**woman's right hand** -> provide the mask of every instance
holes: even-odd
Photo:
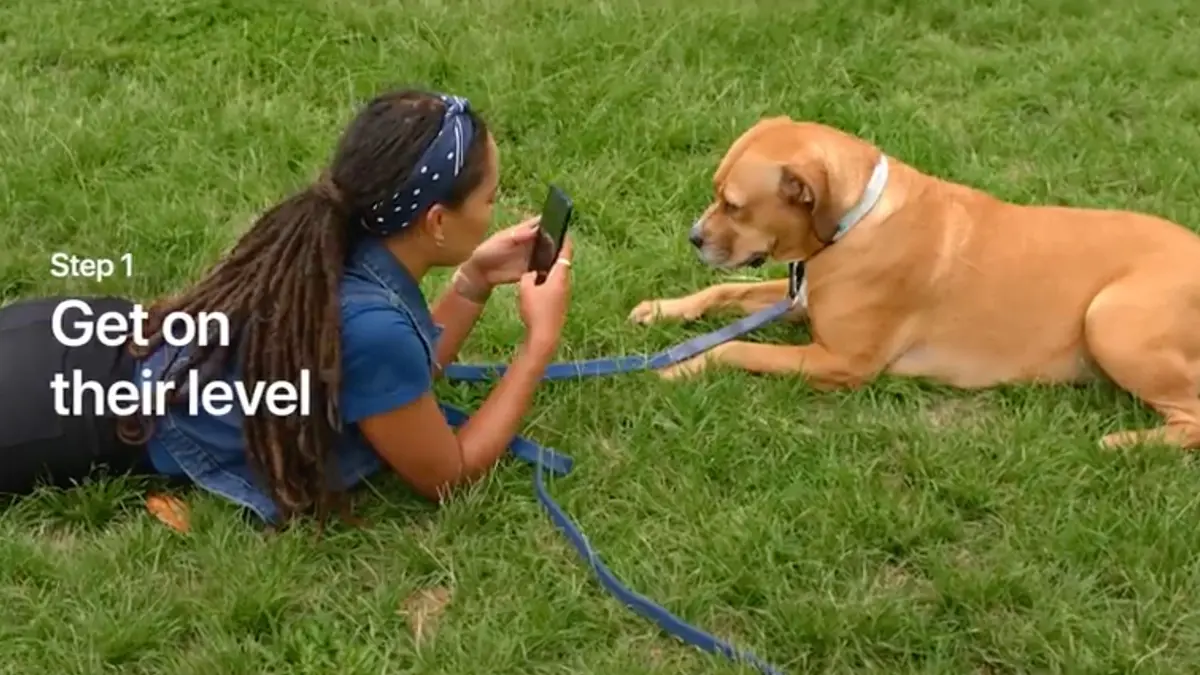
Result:
[[[520,281],[519,292],[519,308],[521,317],[526,329],[526,339],[529,346],[545,351],[548,356],[556,350],[565,321],[570,299],[570,268],[573,249],[573,242],[568,234],[557,259],[541,285],[536,284],[537,274],[533,272],[525,274]]]

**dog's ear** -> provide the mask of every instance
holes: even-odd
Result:
[[[800,209],[810,214],[815,236],[824,243],[831,243],[837,230],[838,217],[831,207],[828,190],[828,178],[823,168],[813,163],[790,162],[782,165],[778,187],[780,198],[792,208]]]

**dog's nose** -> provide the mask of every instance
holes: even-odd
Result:
[[[694,225],[689,232],[688,241],[696,248],[701,248],[704,242],[702,234],[699,227]]]

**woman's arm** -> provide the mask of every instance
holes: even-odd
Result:
[[[534,275],[525,275],[520,286],[520,312],[527,329],[526,338],[512,363],[478,411],[456,431],[449,426],[430,390],[433,381],[427,367],[418,369],[416,359],[396,358],[403,354],[419,353],[419,342],[397,352],[397,338],[406,332],[399,327],[377,327],[371,339],[361,339],[360,356],[347,360],[361,376],[362,384],[349,384],[351,406],[361,431],[383,460],[421,494],[438,500],[452,487],[473,481],[485,474],[504,452],[516,432],[548,364],[557,349],[569,301],[569,268],[573,245],[568,237],[559,258],[542,285],[535,284]],[[389,356],[397,361],[391,369],[385,364]]]
[[[439,370],[453,362],[480,315],[493,288],[498,285],[518,281],[527,271],[533,244],[537,236],[539,218],[535,217],[501,231],[485,240],[455,272],[448,290],[438,299],[432,310],[433,318],[442,328],[436,355]]]
[[[477,481],[498,461],[515,435],[546,367],[556,350],[556,341],[530,340],[523,345],[502,378],[483,404],[457,431],[447,423],[432,393],[426,393],[407,405],[361,420],[359,427],[366,439],[385,462],[417,492],[432,500],[439,500],[455,487]]]
[[[344,403],[349,402],[349,421],[357,422],[360,430],[383,460],[421,494],[438,500],[452,487],[476,480],[490,469],[512,441],[548,364],[557,349],[569,301],[569,268],[573,246],[568,236],[558,259],[543,284],[535,284],[535,274],[522,277],[519,298],[520,313],[527,329],[526,338],[512,363],[478,411],[457,432],[448,424],[431,392],[432,375],[418,357],[423,350],[412,328],[380,321],[369,323],[371,329],[359,335],[345,326],[343,335],[356,334],[355,347],[345,361],[351,368],[346,374]]]
[[[470,334],[483,310],[492,289],[468,264],[456,269],[450,286],[440,297],[432,309],[433,320],[442,327],[435,356],[439,372],[455,360],[462,345]]]
[[[385,307],[356,314],[343,324],[343,354],[342,415],[344,424],[355,424],[378,456],[420,494],[438,500],[446,491],[479,478],[499,459],[515,434],[558,343],[559,330],[531,330],[512,363],[478,411],[460,429],[451,428],[432,394],[433,376],[420,332],[403,313]]]

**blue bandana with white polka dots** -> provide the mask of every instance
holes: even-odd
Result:
[[[446,107],[439,131],[425,151],[405,183],[393,195],[374,204],[364,220],[365,227],[374,234],[384,236],[404,230],[416,221],[430,206],[447,198],[463,167],[465,153],[474,136],[474,127],[468,115],[469,103],[465,98],[442,94],[438,94]]]

